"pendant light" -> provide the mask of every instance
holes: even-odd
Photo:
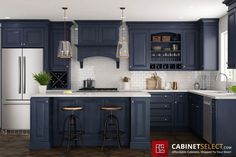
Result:
[[[117,47],[116,57],[119,58],[128,58],[129,56],[128,38],[128,28],[124,19],[125,17],[124,18],[124,13],[125,7],[120,7],[122,15],[121,18],[122,19],[121,24],[119,28],[119,39]]]
[[[69,40],[67,39],[66,28],[66,20],[67,16],[66,15],[66,10],[69,8],[65,7],[62,7],[64,14],[63,18],[64,20],[64,40],[61,40],[59,43],[58,51],[58,55],[56,55],[60,58],[72,58],[72,53],[71,44]]]

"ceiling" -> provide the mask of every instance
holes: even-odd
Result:
[[[127,21],[192,21],[197,20],[200,18],[217,18],[221,17],[227,13],[227,7],[221,2],[224,0],[1,0],[0,11],[0,19],[10,18],[13,19],[49,19],[53,21],[62,21],[63,12],[61,8],[62,6],[66,6],[69,8],[68,13],[68,20],[119,20],[121,15],[119,8],[121,6],[126,6],[125,15]]]

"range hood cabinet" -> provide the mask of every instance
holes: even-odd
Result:
[[[108,57],[115,60],[117,64],[116,64],[118,69],[119,67],[119,59],[116,58],[116,52],[119,36],[119,27],[121,23],[121,21],[117,20],[114,21],[108,20],[103,21],[99,20],[82,20],[78,21],[74,21],[77,23],[78,27],[78,42],[77,46],[78,50],[78,58],[77,58],[81,65],[81,68],[83,68],[83,60],[86,58],[95,56],[99,56]]]
[[[119,67],[119,63],[120,63],[118,58],[116,58],[116,47],[114,46],[78,46],[77,44],[77,53],[78,51],[77,59],[80,63],[80,68],[83,68],[83,61],[85,58],[97,56],[107,57],[112,59],[116,61],[116,66],[117,70]]]

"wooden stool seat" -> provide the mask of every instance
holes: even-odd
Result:
[[[83,107],[79,106],[65,106],[67,107],[63,107],[62,110],[65,111],[76,111],[83,110]]]
[[[121,110],[123,108],[119,106],[105,106],[100,108],[102,109],[100,110],[110,111],[114,111]]]

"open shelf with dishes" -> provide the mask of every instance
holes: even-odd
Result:
[[[151,34],[151,49],[150,54],[151,52],[150,59],[150,69],[168,70],[181,69],[182,67],[182,59],[181,40],[181,34],[177,33],[167,32],[160,32],[162,33],[157,33]]]

